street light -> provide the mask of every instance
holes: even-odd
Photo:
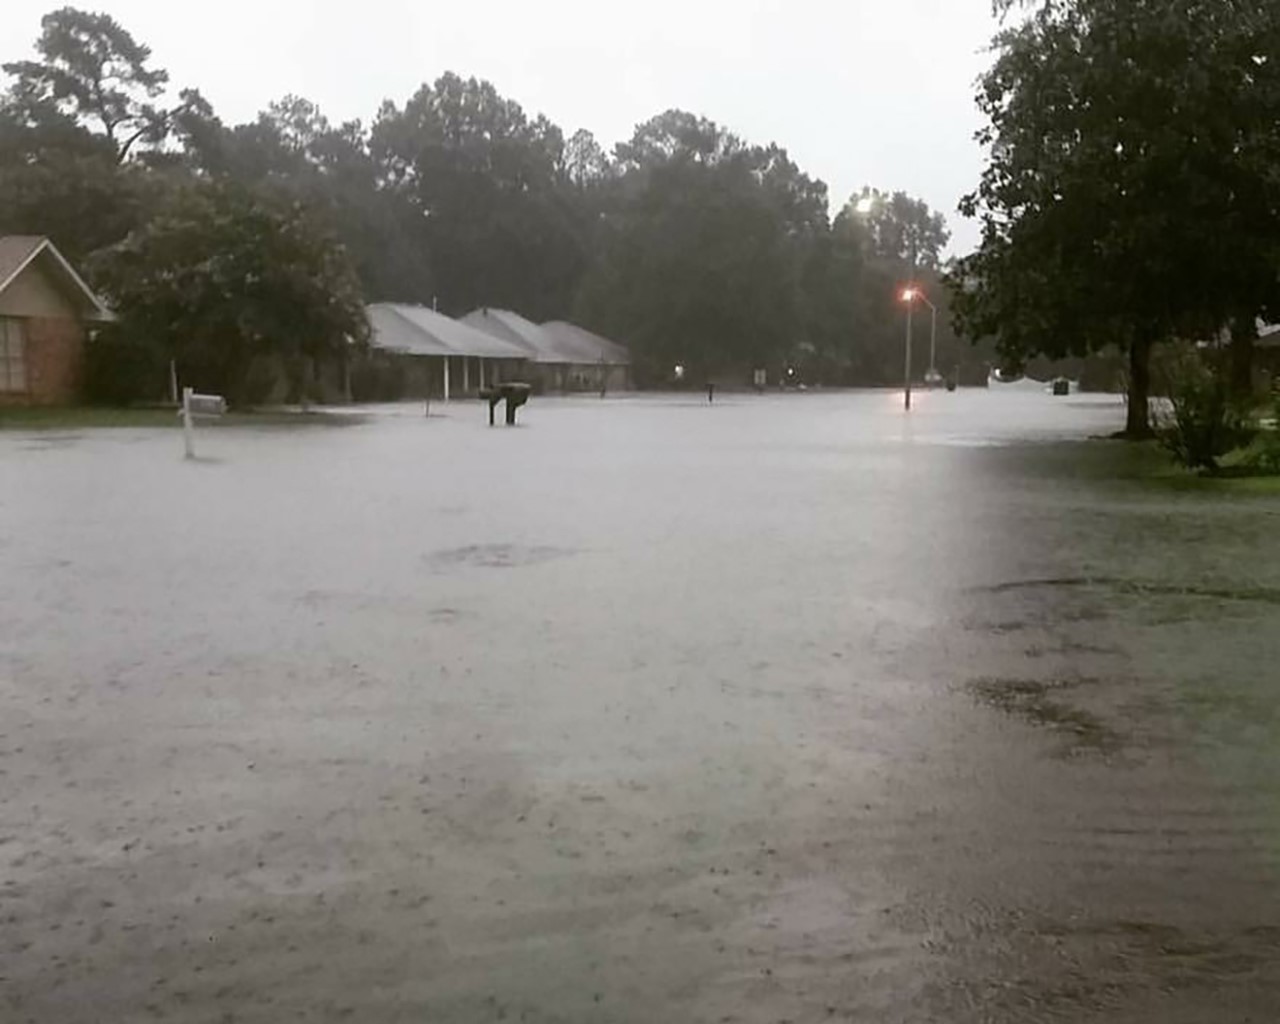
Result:
[[[905,385],[905,408],[911,410],[911,358],[912,336],[912,317],[915,300],[919,299],[927,305],[931,312],[931,326],[929,370],[926,379],[930,383],[938,377],[936,366],[937,308],[928,298],[921,289],[915,286],[910,286],[903,290],[901,297],[907,304],[907,329]]]

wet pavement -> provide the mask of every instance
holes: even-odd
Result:
[[[488,429],[480,404],[457,403],[425,420],[413,406],[381,408],[353,428],[205,430],[196,463],[183,462],[177,431],[0,432],[0,1021],[90,1021],[967,1022],[1268,1022],[1280,1009],[1280,500],[1169,489],[1129,478],[1126,448],[1083,440],[1120,426],[1116,402],[1015,392],[923,395],[909,422],[887,393],[627,398],[533,401],[516,429]]]

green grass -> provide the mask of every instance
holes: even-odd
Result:
[[[1243,465],[1244,453],[1235,453],[1223,461],[1223,475],[1207,476],[1179,467],[1157,442],[1135,442],[1100,438],[1092,440],[1009,450],[1006,457],[1016,463],[1018,472],[1042,478],[1077,481],[1083,485],[1130,488],[1137,486],[1149,491],[1218,497],[1280,497],[1280,476],[1261,475]]]
[[[74,407],[0,407],[0,430],[40,430],[59,431],[113,428],[175,428],[180,424],[176,410],[165,408],[117,408],[78,406]],[[232,413],[218,419],[199,420],[201,427],[261,427],[344,426],[362,422],[359,416],[328,413],[321,411],[301,412],[285,410]]]

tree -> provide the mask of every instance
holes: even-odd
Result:
[[[931,210],[925,201],[913,198],[901,191],[888,194],[867,187],[846,206],[846,212],[854,214],[862,204],[868,209],[860,215],[866,229],[871,256],[902,264],[910,277],[919,269],[937,270],[941,267],[943,254],[950,237],[943,214]]]
[[[565,144],[561,130],[541,116],[529,118],[518,104],[501,96],[490,83],[446,73],[432,85],[423,85],[402,109],[385,103],[371,131],[370,148],[381,181],[413,210],[432,252],[448,255],[433,265],[442,309],[459,314],[481,305],[507,306],[538,320],[564,316],[587,259],[582,223],[572,207],[571,192],[562,187]]]
[[[36,45],[41,60],[6,63],[2,68],[16,79],[12,89],[13,102],[37,118],[51,107],[81,125],[91,125],[100,130],[118,163],[124,161],[138,142],[161,143],[167,133],[169,114],[155,105],[169,78],[166,71],[149,67],[151,52],[109,15],[65,7],[43,16],[41,35]]]
[[[366,341],[368,331],[358,280],[342,246],[320,230],[299,204],[281,204],[233,183],[195,183],[182,187],[153,219],[122,242],[99,254],[93,266],[95,280],[111,301],[120,318],[117,331],[150,344],[178,362],[183,379],[198,387],[224,393],[232,403],[243,404],[249,399],[251,366],[258,356],[278,356],[295,369],[305,360],[345,356],[349,343]]]
[[[639,126],[631,141],[616,147],[621,174],[614,202],[600,221],[597,251],[578,298],[577,313],[587,322],[628,341],[645,380],[667,380],[674,364],[684,364],[697,379],[727,369],[776,364],[806,341],[800,278],[804,249],[826,232],[825,186],[804,176],[779,147],[751,148],[713,122],[681,111],[668,111]]]
[[[615,167],[609,156],[600,145],[592,133],[581,128],[571,136],[565,144],[561,170],[566,179],[574,186],[585,189],[602,184],[614,176]]]
[[[334,126],[313,102],[291,95],[271,104],[254,122],[227,128],[197,93],[185,93],[182,113],[175,119],[174,129],[187,166],[198,175],[282,193],[303,203],[336,233],[348,250],[370,300],[430,303],[435,292],[424,219],[403,194],[385,186],[369,150],[368,132],[358,120]]]
[[[1266,0],[1066,0],[1046,4],[997,39],[998,60],[982,81],[978,102],[992,123],[978,136],[991,152],[979,189],[962,203],[966,213],[982,217],[983,243],[952,275],[958,324],[973,335],[995,335],[1008,359],[1079,354],[1116,344],[1130,353],[1128,436],[1149,437],[1150,350],[1170,337],[1208,337],[1233,317],[1275,305],[1277,242],[1280,238],[1277,134],[1280,10]]]
[[[136,167],[118,167],[113,153],[102,141],[50,106],[20,110],[5,98],[0,98],[0,229],[0,234],[49,235],[69,258],[78,262],[97,248],[120,239],[141,219],[147,183]]]
[[[676,161],[715,165],[741,152],[743,147],[740,139],[710,120],[681,110],[670,109],[637,126],[631,140],[616,146],[616,156],[625,171],[640,171]]]

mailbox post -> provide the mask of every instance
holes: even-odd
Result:
[[[213,417],[222,416],[226,410],[226,402],[222,396],[199,394],[189,387],[184,387],[182,391],[182,407],[179,413],[183,423],[185,458],[195,459],[194,440],[194,421],[196,416]]]

